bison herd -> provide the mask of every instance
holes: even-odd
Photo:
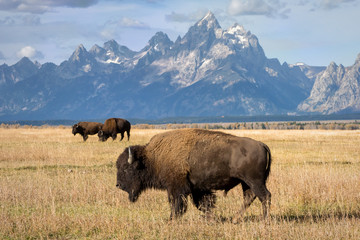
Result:
[[[94,135],[98,133],[99,141],[106,141],[110,137],[115,140],[119,132],[121,136],[120,142],[124,138],[124,134],[126,131],[128,140],[129,142],[130,136],[130,132],[131,126],[130,122],[124,119],[118,118],[111,118],[106,120],[104,124],[96,122],[80,122],[72,126],[72,132],[75,136],[77,133],[82,136],[84,141],[86,141],[89,135]]]
[[[216,199],[215,190],[222,190],[226,193],[239,184],[242,186],[244,201],[234,221],[238,220],[257,197],[261,201],[264,219],[268,216],[271,200],[271,194],[267,189],[266,184],[270,171],[272,159],[269,147],[264,143],[245,137],[239,137],[221,132],[198,129],[184,129],[170,131],[153,136],[147,144],[127,147],[119,156],[116,162],[117,174],[116,187],[128,193],[130,202],[136,202],[141,193],[150,188],[166,190],[171,210],[170,219],[177,218],[186,213],[189,197],[194,205],[208,217],[213,217],[211,211],[215,207]],[[114,141],[119,132],[122,140],[126,131],[129,141],[131,124],[126,120],[118,118],[111,118],[106,120],[104,124],[89,122],[79,122],[73,126],[73,134],[80,133],[85,142],[89,135],[98,134],[99,140],[106,141],[110,136]]]

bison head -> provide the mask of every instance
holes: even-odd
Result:
[[[81,134],[83,131],[82,127],[80,125],[76,124],[74,124],[72,130],[73,135],[76,135],[77,133]]]
[[[105,142],[110,136],[111,135],[106,134],[103,130],[99,130],[98,133],[99,141]]]
[[[116,187],[122,190],[127,192],[129,195],[129,200],[134,203],[138,198],[143,190],[145,189],[146,185],[144,182],[146,173],[146,169],[143,162],[141,155],[142,149],[145,147],[141,146],[131,146],[133,147],[126,148],[122,154],[118,157],[116,165],[117,169],[117,182]]]

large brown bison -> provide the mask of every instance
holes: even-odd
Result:
[[[207,215],[211,216],[211,210],[215,205],[216,197],[214,190],[223,190],[228,191],[240,183],[243,189],[244,201],[239,217],[240,218],[257,196],[262,203],[264,219],[267,215],[271,200],[271,195],[265,185],[270,172],[271,160],[270,149],[264,143],[248,138],[234,136],[220,132],[197,129],[185,129],[172,131],[156,135],[145,145],[130,146],[121,153],[117,160],[117,187],[127,192],[131,202],[135,202],[144,190],[151,188],[167,190],[171,211],[170,218],[181,216],[187,209],[187,196],[190,195],[195,206]],[[239,220],[234,217],[234,221]]]
[[[106,141],[110,136],[114,141],[117,137],[117,133],[121,133],[121,137],[120,142],[124,137],[124,132],[127,132],[128,142],[130,137],[130,132],[131,126],[130,122],[124,119],[118,118],[110,118],[105,121],[104,125],[100,131],[98,132],[98,136],[100,141]]]
[[[72,134],[73,132],[74,136],[78,133],[82,136],[84,141],[85,141],[88,139],[88,135],[92,135],[97,134],[102,127],[103,125],[102,123],[94,122],[80,122],[78,123],[73,125],[72,130]]]

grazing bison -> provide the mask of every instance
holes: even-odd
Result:
[[[127,192],[131,202],[135,202],[144,190],[151,188],[167,190],[171,211],[170,218],[181,216],[187,209],[187,196],[190,195],[195,206],[207,215],[211,215],[211,210],[215,205],[216,199],[215,190],[225,190],[225,193],[240,183],[242,186],[244,198],[244,204],[240,212],[240,217],[254,200],[257,196],[262,203],[264,219],[267,215],[271,200],[271,195],[265,185],[270,172],[271,160],[270,149],[264,143],[248,138],[239,137],[219,132],[197,129],[186,129],[172,131],[156,135],[145,145],[130,146],[121,153],[117,160],[117,187]]]
[[[127,132],[128,142],[130,137],[130,132],[131,126],[130,122],[124,119],[118,118],[111,118],[106,120],[102,128],[98,133],[99,140],[102,141],[106,141],[110,136],[114,140],[116,139],[117,135],[117,133],[121,133],[121,137],[120,142],[124,137],[124,132]]]
[[[94,122],[80,122],[78,123],[73,125],[72,129],[72,133],[75,135],[78,133],[82,136],[84,141],[86,141],[88,137],[88,135],[92,135],[97,134],[102,127],[103,125],[102,123]]]

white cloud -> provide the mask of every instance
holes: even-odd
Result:
[[[95,4],[98,3],[98,0],[46,0],[48,1],[40,0],[0,0],[0,10],[9,11],[36,13],[40,14],[45,12],[52,11],[54,7],[60,7],[81,8],[86,8]]]
[[[40,17],[39,17],[35,15],[20,15],[17,14],[13,16],[7,16],[3,18],[0,18],[0,25],[7,26],[21,25],[30,26],[40,25],[41,24]]]
[[[117,23],[122,27],[139,28],[148,28],[150,27],[146,24],[142,22],[131,18],[125,17],[124,17]]]
[[[290,10],[289,8],[286,8],[286,3],[278,0],[231,0],[228,9],[228,13],[233,16],[248,15],[263,15],[269,17],[276,18],[274,17],[286,18]]]
[[[124,31],[133,30],[141,30],[139,31],[150,29],[150,27],[145,23],[135,19],[127,17],[121,17],[123,18],[119,19],[107,21],[99,32],[100,36],[105,40],[114,39],[120,39],[122,34]]]
[[[326,10],[329,10],[341,7],[343,4],[350,3],[354,3],[358,0],[321,0],[319,7]]]
[[[35,49],[34,47],[30,46],[26,46],[17,52],[17,56],[20,58],[24,57],[33,58],[42,59],[44,58],[43,54]]]
[[[199,20],[206,15],[206,13],[210,10],[204,9],[202,9],[195,12],[190,13],[186,14],[181,13],[177,13],[173,11],[169,14],[165,15],[165,19],[170,22],[181,22],[179,23],[186,22],[195,22]]]

